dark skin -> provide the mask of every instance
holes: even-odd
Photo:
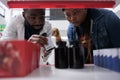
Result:
[[[66,18],[69,22],[74,24],[75,26],[76,27],[77,27],[83,23],[84,23],[84,22],[86,18],[87,13],[87,9],[83,8],[84,9],[80,8],[82,9],[64,9],[64,11],[63,11]],[[87,41],[85,40],[90,40],[85,37],[82,37],[81,41],[83,46],[86,47],[87,45]]]
[[[64,11],[63,11],[65,16],[68,21],[72,23],[76,26],[77,26],[81,25],[84,21],[86,17],[87,11],[87,9],[82,8],[84,9],[64,9]]]
[[[44,26],[45,22],[45,9],[24,9],[23,14],[23,16],[28,23],[29,23],[32,28],[38,30],[36,29],[40,29]],[[33,42],[34,43],[38,43],[43,46],[48,44],[47,41],[48,41],[46,37],[39,35],[35,35],[37,34],[33,35],[27,40]]]

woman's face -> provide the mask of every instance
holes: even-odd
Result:
[[[68,21],[72,23],[76,26],[78,26],[83,22],[84,22],[87,12],[87,9],[65,9],[64,12],[65,16]]]

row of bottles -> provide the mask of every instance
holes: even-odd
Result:
[[[55,67],[58,68],[72,68],[77,69],[84,68],[84,50],[80,43],[78,42],[80,41],[74,41],[73,44],[68,47],[67,45],[66,47],[66,42],[65,41],[61,41],[57,43],[58,47],[55,48]]]

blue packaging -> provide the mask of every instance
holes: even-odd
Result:
[[[94,64],[98,66],[99,64],[99,50],[93,50],[94,63]]]
[[[118,71],[120,72],[120,49],[119,47],[118,54],[118,65],[119,67]]]
[[[100,54],[99,52],[99,66],[103,67],[103,49],[99,50]]]
[[[112,61],[111,53],[111,49],[107,49],[106,52],[107,50],[106,54],[107,52],[106,57],[107,55],[106,62],[106,68],[111,69],[112,68],[111,64],[112,66],[111,59]]]
[[[107,68],[107,54],[110,52],[106,49],[103,49],[103,53],[102,51],[103,55],[103,67]]]
[[[114,48],[116,49],[111,49],[111,53],[112,59],[111,61],[112,65],[111,64],[112,68],[110,68],[111,70],[118,71],[118,49]]]

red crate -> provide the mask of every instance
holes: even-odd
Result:
[[[0,41],[0,77],[16,77],[25,76],[31,72],[35,69],[39,67],[38,64],[39,66],[40,46],[36,44],[33,44],[33,43],[21,40],[15,40],[13,41]]]

